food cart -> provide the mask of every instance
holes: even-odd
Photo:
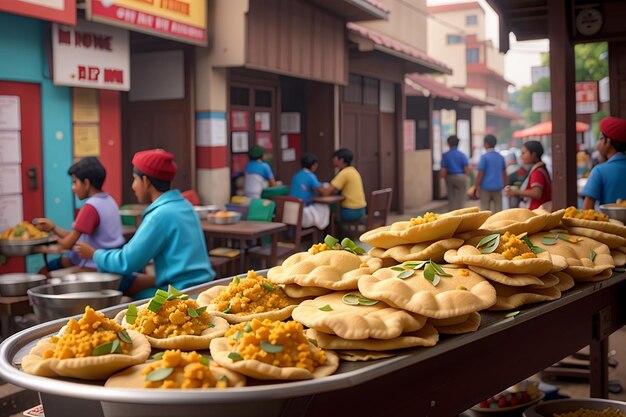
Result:
[[[481,312],[482,322],[478,331],[462,335],[442,336],[437,346],[402,350],[394,357],[368,362],[342,362],[337,372],[330,376],[312,380],[272,383],[257,381],[248,386],[240,388],[196,390],[162,390],[105,388],[100,383],[29,375],[19,369],[20,360],[39,339],[55,333],[66,323],[66,319],[48,322],[15,334],[0,345],[0,375],[9,382],[39,392],[47,417],[81,415],[97,417],[197,415],[268,416],[328,416],[333,415],[420,416],[452,416],[462,412],[478,402],[539,371],[591,343],[591,396],[608,397],[608,371],[607,364],[608,336],[626,323],[626,309],[620,301],[626,293],[626,273],[620,271],[607,280],[595,283],[579,283],[557,300],[520,308],[521,314],[507,318],[505,312]],[[225,284],[229,278],[189,289],[190,294],[197,294],[212,286]],[[121,305],[103,310],[110,318],[126,307]]]

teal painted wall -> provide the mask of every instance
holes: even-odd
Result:
[[[71,88],[54,86],[49,76],[48,63],[44,46],[44,30],[48,30],[48,23],[38,20],[0,12],[0,80],[39,83],[41,87],[43,171],[44,215],[65,228],[70,228],[74,217],[73,208],[73,196],[71,190],[71,181],[67,171],[72,162]],[[27,258],[27,271],[36,271],[44,264],[40,255],[34,255]]]

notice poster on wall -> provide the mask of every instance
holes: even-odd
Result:
[[[74,123],[99,123],[99,114],[98,91],[97,89],[85,88],[72,88],[72,117]]]
[[[0,230],[4,230],[17,224],[23,221],[22,195],[10,195],[8,196],[0,196]]]
[[[74,145],[74,157],[80,158],[90,156],[100,156],[100,134],[99,125],[85,124],[87,125],[73,125]]]
[[[0,195],[21,194],[22,190],[21,177],[21,164],[4,164],[0,166]]]
[[[237,153],[248,152],[249,148],[249,138],[247,130],[246,132],[231,132],[231,147],[233,153]]]
[[[0,130],[21,130],[20,107],[20,97],[16,96],[0,95]]]
[[[231,131],[244,130],[249,130],[249,113],[246,111],[230,111],[230,123]]]
[[[0,131],[0,163],[21,163],[21,158],[20,132],[16,131]]]
[[[273,147],[272,144],[271,134],[268,132],[256,132],[256,144],[262,147],[266,150],[272,150]]]
[[[300,133],[301,129],[300,117],[300,113],[294,112],[287,113],[281,113],[281,133]]]
[[[255,130],[260,131],[269,131],[271,126],[270,123],[270,113],[268,112],[256,112],[255,115]]]

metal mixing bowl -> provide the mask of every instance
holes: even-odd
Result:
[[[207,222],[215,224],[232,224],[240,221],[242,214],[238,212],[232,211],[228,211],[226,216],[222,215],[218,215],[215,213],[207,215]]]
[[[626,206],[613,203],[609,204],[599,205],[601,211],[612,219],[618,220],[626,224]]]
[[[102,288],[103,282],[77,282],[58,284],[48,284],[33,288],[28,290],[28,295],[35,314],[40,322],[81,314],[84,312],[85,306],[89,305],[96,310],[116,305],[121,302],[122,292],[115,290]]]
[[[49,243],[56,239],[53,237],[47,236],[47,237],[36,239],[28,239],[24,240],[18,239],[0,239],[0,253],[1,253],[9,257],[14,256],[24,256],[32,254],[33,250],[36,246],[44,244]]]
[[[214,213],[220,210],[219,206],[215,205],[207,205],[203,206],[202,205],[198,206],[194,206],[194,209],[198,215],[201,221],[202,220],[206,218],[208,214]]]
[[[52,284],[72,283],[81,282],[95,282],[99,283],[98,289],[117,289],[121,280],[121,275],[98,272],[78,272],[59,277],[49,279],[47,283]]]
[[[559,414],[563,413],[572,412],[582,408],[594,410],[602,410],[608,408],[619,410],[626,413],[626,402],[605,399],[589,398],[584,398],[582,399],[565,399],[548,401],[537,404],[525,410],[523,414],[524,417],[551,417],[555,414]]]
[[[26,296],[28,289],[44,284],[47,276],[40,274],[18,273],[0,274],[0,296]]]

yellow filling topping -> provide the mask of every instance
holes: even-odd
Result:
[[[585,220],[600,221],[609,221],[608,216],[602,213],[596,212],[594,209],[580,210],[573,206],[569,206],[565,212],[564,217],[581,219]]]
[[[55,336],[51,337],[50,341],[54,347],[46,350],[43,355],[44,359],[52,358],[61,359],[91,357],[94,348],[102,344],[112,342],[118,339],[117,333],[124,329],[113,320],[106,317],[103,313],[97,312],[89,306],[86,306],[84,315],[77,321],[74,319],[70,319],[63,334],[59,337]],[[125,343],[120,340],[123,355],[130,351],[130,345]]]
[[[409,226],[414,226],[423,224],[431,222],[433,222],[438,219],[439,219],[440,216],[438,214],[430,212],[426,212],[422,218],[422,216],[418,216],[414,218],[411,218],[409,222]]]
[[[202,356],[195,351],[189,352],[182,352],[179,350],[166,350],[163,355],[161,360],[153,362],[143,370],[143,374],[147,375],[154,370],[162,368],[173,368],[172,373],[164,379],[157,381],[150,381],[146,380],[144,384],[144,388],[162,388],[169,389],[180,388],[184,389],[201,388],[224,388],[228,387],[228,382],[226,378],[218,375],[213,374],[208,366],[200,362]]]
[[[26,221],[24,221],[13,227],[9,227],[0,235],[0,239],[7,240],[23,240],[38,239],[43,238],[48,236],[48,233],[42,231],[38,229],[32,224]]]
[[[293,367],[304,368],[311,372],[326,362],[325,352],[311,344],[304,334],[302,324],[295,321],[281,322],[266,319],[262,321],[254,319],[252,321],[238,324],[231,327],[225,334],[231,347],[245,359],[250,360],[256,360],[279,367]],[[282,347],[281,352],[271,353],[263,349],[264,342]]]
[[[533,253],[525,242],[515,235],[507,231],[502,236],[501,234],[499,245],[494,252],[499,253],[507,260],[519,260],[524,259],[537,258],[536,254]]]
[[[309,248],[308,252],[313,255],[324,251],[331,250],[329,246],[324,243],[316,243],[318,244],[314,244]]]
[[[163,304],[157,314],[147,308],[139,310],[136,321],[130,328],[148,336],[161,339],[183,335],[199,335],[210,326],[211,318],[207,312],[203,312],[196,317],[191,317],[188,312],[189,307],[196,310],[200,308],[196,301],[189,299],[185,300],[177,298],[173,300],[167,301]]]
[[[217,305],[219,311],[242,315],[260,313],[270,311],[279,310],[291,304],[287,296],[280,287],[263,276],[257,275],[255,271],[249,270],[245,279],[234,279],[224,291],[210,302]]]

